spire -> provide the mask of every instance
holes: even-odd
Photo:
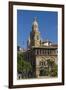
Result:
[[[38,26],[37,17],[34,17],[34,20],[32,26],[32,30],[37,31],[38,30]]]
[[[33,25],[34,25],[38,26],[37,17],[34,17],[34,20]]]
[[[34,17],[34,21],[37,21],[37,17]]]

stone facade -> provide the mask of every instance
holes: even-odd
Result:
[[[35,77],[40,78],[42,75],[42,69],[44,71],[45,69],[45,73],[46,75],[43,76],[48,76],[46,73],[46,70],[49,70],[50,72],[52,64],[51,66],[48,65],[48,61],[54,62],[57,66],[58,62],[57,55],[58,54],[57,49],[57,44],[53,44],[53,43],[47,40],[46,41],[42,41],[40,35],[38,23],[36,17],[32,25],[32,31],[30,33],[30,37],[27,43],[28,47],[28,49],[26,53],[27,57],[27,59],[31,64],[33,68],[32,73],[33,77]]]

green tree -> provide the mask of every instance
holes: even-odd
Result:
[[[48,68],[44,68],[40,70],[40,76],[48,76],[49,71]]]
[[[54,64],[52,71],[51,70],[52,74],[51,75],[55,77],[56,75],[57,77],[58,71],[58,65]]]
[[[32,70],[32,67],[30,63],[25,60],[25,58],[24,53],[22,53],[18,52],[17,55],[17,68],[18,74],[19,72],[23,74],[24,73],[26,72],[27,73]]]
[[[53,61],[49,59],[48,62],[48,66],[50,70],[49,71],[49,75],[52,76],[57,76],[58,70],[58,65]]]

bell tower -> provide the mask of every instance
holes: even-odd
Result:
[[[30,39],[31,43],[30,41],[30,47],[39,47],[40,45],[40,34],[38,24],[37,18],[35,17],[33,22],[32,25],[32,31],[30,33]]]

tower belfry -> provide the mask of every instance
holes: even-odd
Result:
[[[40,45],[40,35],[39,28],[38,24],[37,17],[35,17],[33,22],[32,25],[32,30],[30,34],[30,47],[34,47],[32,46],[36,47],[39,47]]]

